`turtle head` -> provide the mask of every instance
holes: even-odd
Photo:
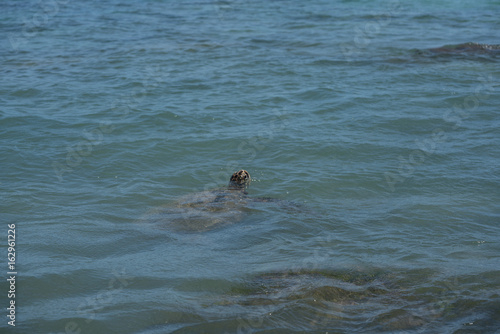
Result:
[[[251,178],[249,173],[245,170],[239,170],[232,175],[230,179],[229,185],[229,189],[242,189],[242,190],[246,189],[249,185],[251,181]]]

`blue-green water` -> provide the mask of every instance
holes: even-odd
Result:
[[[496,1],[275,1],[41,1],[3,1],[0,5],[0,52],[1,218],[5,247],[9,224],[16,224],[16,328],[8,324],[7,246],[3,251],[0,332],[19,333],[496,333],[500,332],[500,52],[464,42],[500,44],[500,3]],[[249,198],[270,197],[284,201],[246,202],[230,208],[225,221],[206,230],[183,232],[173,227],[176,200],[192,193],[226,185],[231,174],[244,167],[254,179],[248,191]],[[209,211],[203,219],[221,216]]]

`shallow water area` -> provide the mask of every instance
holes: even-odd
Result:
[[[134,3],[111,1],[2,2],[0,99],[2,219],[5,235],[9,224],[16,225],[16,328],[10,325],[4,308],[0,332],[53,333],[499,333],[500,323],[500,162],[500,79],[498,41],[500,5],[495,1],[388,2],[378,1],[199,1],[195,2],[151,1]],[[225,194],[230,176],[239,169],[249,170],[253,180],[244,197]],[[3,278],[0,285],[1,304],[9,304],[9,283]]]

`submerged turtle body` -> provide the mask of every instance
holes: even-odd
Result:
[[[264,204],[276,205],[287,210],[298,210],[297,204],[285,200],[270,198],[253,198],[248,196],[246,191],[251,181],[250,174],[245,170],[241,170],[232,174],[229,183],[226,187],[185,195],[172,204],[151,210],[143,217],[142,221],[178,232],[201,232],[210,230],[230,224],[236,223],[242,220],[248,211],[255,209],[255,205]]]
[[[442,59],[480,59],[497,58],[500,54],[500,45],[492,44],[471,43],[465,43],[453,45],[445,45],[440,47],[427,49],[419,49],[413,50],[417,56],[421,56]]]
[[[245,190],[249,185],[251,180],[250,175],[246,170],[240,170],[232,175],[230,180],[228,186],[223,188],[187,195],[181,198],[177,203],[177,207],[206,207],[210,210],[217,211],[224,208],[224,204],[234,204],[242,202],[246,197],[247,194]]]
[[[237,222],[241,220],[247,203],[247,194],[245,190],[249,185],[251,180],[249,172],[241,170],[232,175],[227,187],[188,195],[181,198],[176,204],[174,212],[177,211],[180,215],[180,219],[173,219],[172,222],[175,228],[179,230],[190,231],[202,231],[207,230],[224,225]]]
[[[429,49],[429,51],[440,54],[455,54],[460,53],[464,54],[471,53],[496,53],[500,52],[500,45],[488,44],[483,44],[470,42],[456,45],[447,45],[442,47]]]
[[[240,170],[231,176],[228,186],[221,188],[187,195],[182,197],[172,205],[166,206],[156,210],[148,215],[148,220],[164,225],[164,224],[176,231],[185,232],[196,232],[205,231],[240,221],[243,217],[249,200],[246,190],[250,183],[251,179],[250,174],[245,170]]]

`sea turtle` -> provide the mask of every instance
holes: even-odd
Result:
[[[470,42],[468,43],[464,43],[456,45],[446,45],[442,47],[429,49],[429,51],[440,54],[455,54],[460,53],[464,54],[471,53],[488,53],[492,54],[500,52],[500,45],[488,44],[483,44]]]
[[[419,56],[425,56],[433,58],[440,58],[445,59],[452,58],[450,59],[459,58],[475,58],[482,59],[485,57],[490,57],[495,58],[500,55],[500,45],[490,44],[484,44],[469,42],[470,43],[465,43],[453,45],[445,45],[440,47],[427,49],[423,50],[414,50],[415,54]]]
[[[149,222],[154,222],[172,229],[176,231],[189,232],[198,232],[210,230],[229,224],[241,221],[245,212],[250,210],[249,203],[258,202],[278,202],[281,201],[269,198],[249,198],[246,190],[251,182],[250,172],[244,170],[240,170],[232,174],[228,186],[212,190],[204,191],[184,196],[174,203],[153,210],[148,213],[145,218]]]

